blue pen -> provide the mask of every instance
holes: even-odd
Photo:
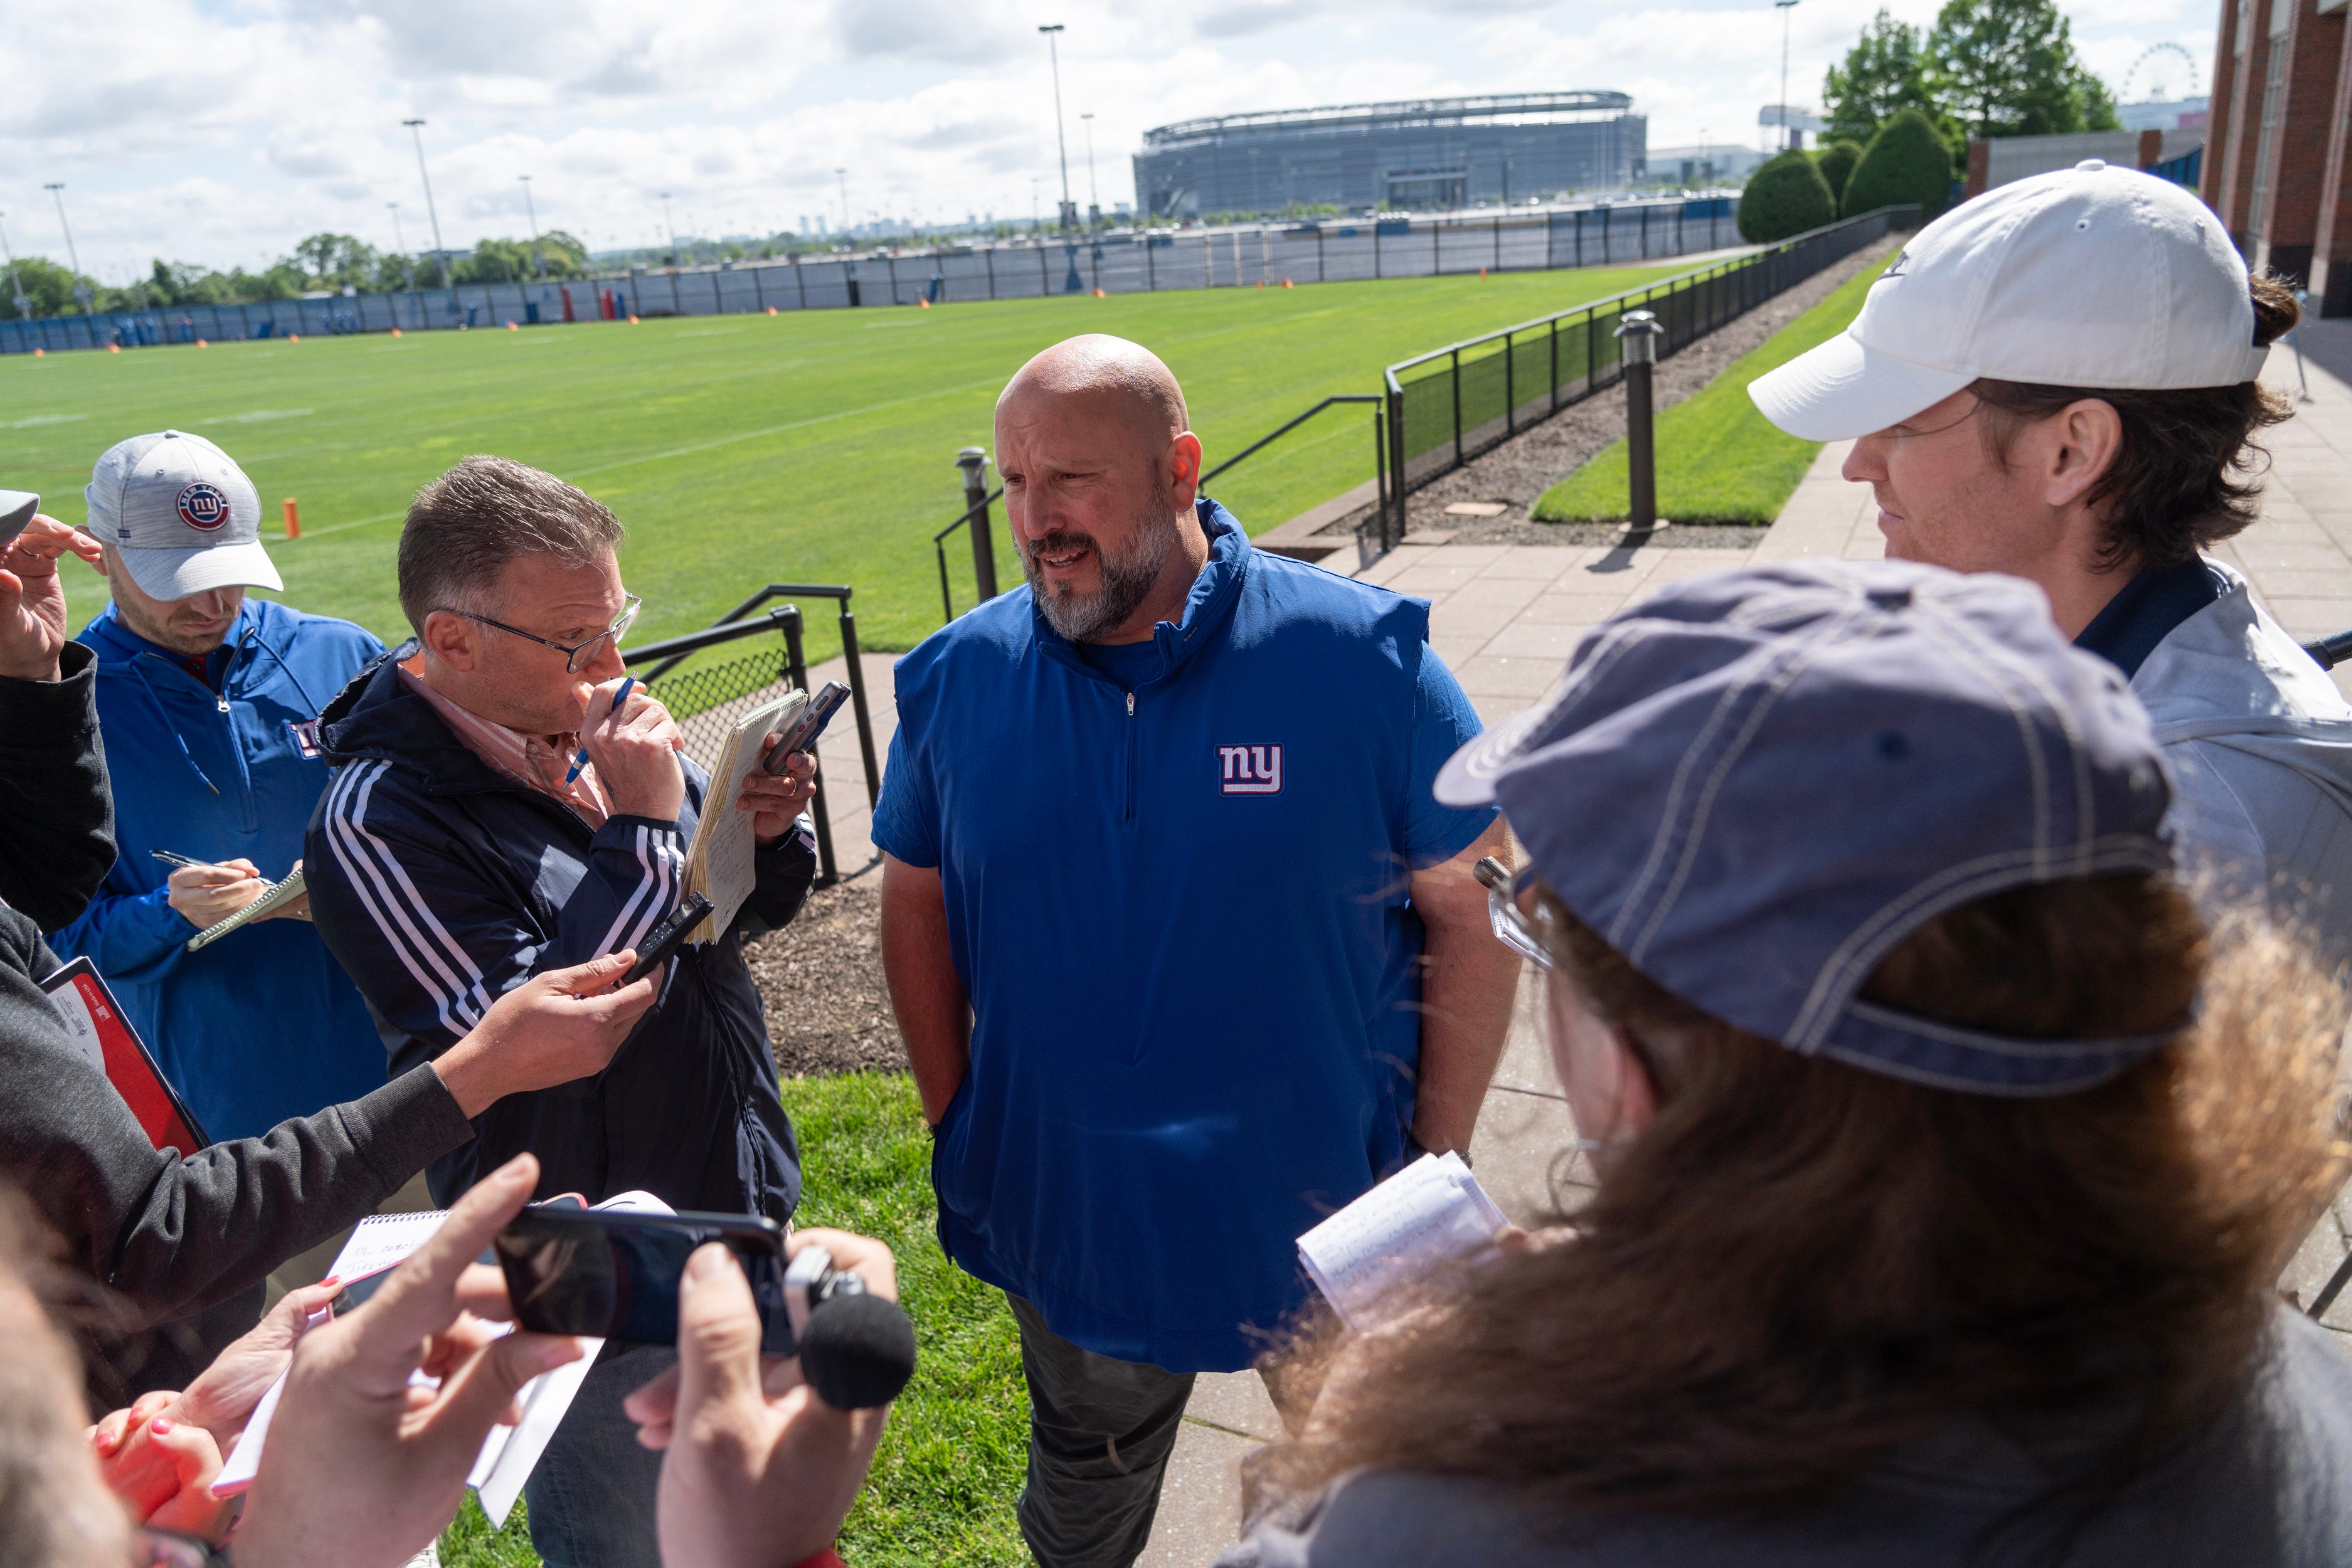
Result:
[[[574,783],[590,760],[588,750],[583,743],[563,782],[567,787]],[[635,676],[631,675],[626,677],[614,701],[611,711],[616,714],[625,704],[634,687]]]

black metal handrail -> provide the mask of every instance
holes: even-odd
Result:
[[[805,691],[808,686],[802,613],[797,604],[781,604],[756,616],[751,613],[776,599],[821,598],[835,600],[870,809],[878,803],[880,777],[869,703],[849,585],[772,583],[741,602],[710,627],[624,649],[624,661],[632,667],[652,662],[640,678],[649,684],[670,672],[691,654],[744,637],[772,632],[781,634],[785,647],[780,676]],[[819,856],[818,886],[827,886],[840,879],[831,833],[824,770],[820,760],[814,778],[815,791],[811,804]]]
[[[1204,488],[1209,482],[1328,408],[1339,405],[1381,405],[1384,400],[1377,394],[1329,395],[1202,474],[1198,483]],[[1001,485],[933,536],[942,595],[943,618],[954,619],[944,541],[981,515],[1004,493]],[[1388,479],[1385,436],[1382,420],[1374,418],[1375,472],[1380,487],[1381,516],[1387,512]]]

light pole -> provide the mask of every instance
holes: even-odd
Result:
[[[544,280],[547,270],[536,225],[535,209],[530,188],[531,174],[525,174],[517,177],[524,187],[528,215],[533,240],[534,258],[539,277]]]
[[[13,302],[19,311],[20,319],[30,320],[30,300],[23,289],[15,266],[12,250],[8,247],[5,236],[5,229],[0,229],[0,257],[5,257],[10,279]],[[5,213],[0,211],[0,218],[5,218]]]
[[[62,200],[63,183],[48,183],[43,187],[52,193],[68,247],[73,276],[72,295],[82,306],[86,316],[91,314],[92,292],[82,283],[78,257]]]
[[[426,121],[420,117],[403,121],[404,125],[412,130],[424,191],[427,200],[428,213],[435,242],[435,254],[444,288],[451,285],[451,273],[437,221],[437,208],[432,194],[421,142],[421,128]]]
[[[1056,130],[1061,172],[1062,226],[1066,235],[1073,211],[1069,190],[1065,124],[1058,82],[1057,36],[1065,30],[1064,24],[1041,25],[1037,30],[1047,37],[1056,112]]]
[[[679,264],[678,246],[671,216],[671,201],[670,193],[663,192],[658,194],[664,206],[666,229],[668,235],[670,252],[670,264],[674,271]]]
[[[836,167],[835,171],[837,180],[842,214],[842,228],[845,240],[848,237],[851,227],[849,207],[846,196],[845,168]]]
[[[1081,120],[1085,125],[1090,194],[1089,224],[1090,229],[1099,225],[1100,214],[1098,189],[1096,175],[1096,163],[1091,133],[1091,122],[1095,115],[1090,111],[1082,113]]]
[[[399,217],[399,205],[396,201],[386,204],[394,226],[396,249],[403,265],[404,276],[408,287],[413,290],[415,287],[415,280],[412,258],[405,247],[404,237]]]
[[[1783,47],[1779,108],[1784,134],[1784,150],[1796,146],[1795,132],[1790,121],[1787,91],[1789,59],[1790,14],[1800,0],[1774,0],[1775,7],[1782,11],[1784,26]]]

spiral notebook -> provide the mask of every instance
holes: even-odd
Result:
[[[602,1346],[602,1339],[583,1339],[583,1356],[526,1383],[516,1397],[522,1417],[514,1426],[492,1426],[467,1478],[493,1529],[502,1529],[530,1475],[579,1391]],[[373,1215],[362,1220],[329,1270],[329,1276],[352,1281],[398,1264],[427,1242],[448,1216],[447,1210]],[[259,1467],[270,1422],[286,1383],[282,1375],[265,1394],[210,1489],[216,1499],[237,1495],[249,1488]],[[592,1206],[601,1210],[663,1214],[675,1212],[660,1199],[642,1191],[629,1191]],[[436,1387],[436,1381],[419,1372],[410,1381],[419,1386]],[[323,1312],[311,1320],[314,1329],[328,1320]]]
[[[1360,1331],[1378,1325],[1385,1317],[1381,1300],[1392,1288],[1442,1262],[1470,1256],[1491,1245],[1508,1222],[1456,1153],[1450,1152],[1442,1156],[1425,1155],[1328,1217],[1297,1239],[1300,1258],[1310,1277],[1348,1326]]]

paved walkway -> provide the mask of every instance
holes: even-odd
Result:
[[[1358,575],[1431,600],[1433,639],[1488,723],[1523,709],[1551,688],[1576,643],[1591,625],[1662,584],[1759,561],[1828,555],[1873,560],[1884,555],[1870,490],[1839,477],[1850,443],[1826,447],[1772,528],[1753,550],[1554,548],[1529,546],[1403,545]],[[2307,638],[2352,627],[2352,385],[2321,367],[2322,348],[2315,345],[2307,370],[2311,400],[2268,438],[2276,463],[2265,484],[2261,521],[2216,552],[2250,577],[2260,598],[2290,631]],[[1235,1538],[1240,1516],[1239,1463],[1253,1448],[1280,1435],[1279,1424],[1254,1373],[1203,1376],[1189,1408],[1144,1568],[1202,1568]],[[1550,1208],[1549,1165],[1572,1129],[1541,1044],[1533,983],[1524,984],[1503,1069],[1485,1109],[1472,1152],[1481,1178],[1514,1221],[1538,1218]],[[2335,1215],[2305,1246],[2283,1282],[2308,1300],[2344,1256],[2352,1232],[2352,1200],[2339,1199]],[[2352,376],[2352,324],[2313,322],[2302,329]],[[2266,381],[2292,394],[2297,386],[2292,353],[2273,354]],[[2352,1291],[2326,1320],[2352,1350]],[[1561,1202],[1573,1207],[1582,1171],[1574,1163],[1562,1171]],[[2352,665],[2335,677],[2352,694]]]

